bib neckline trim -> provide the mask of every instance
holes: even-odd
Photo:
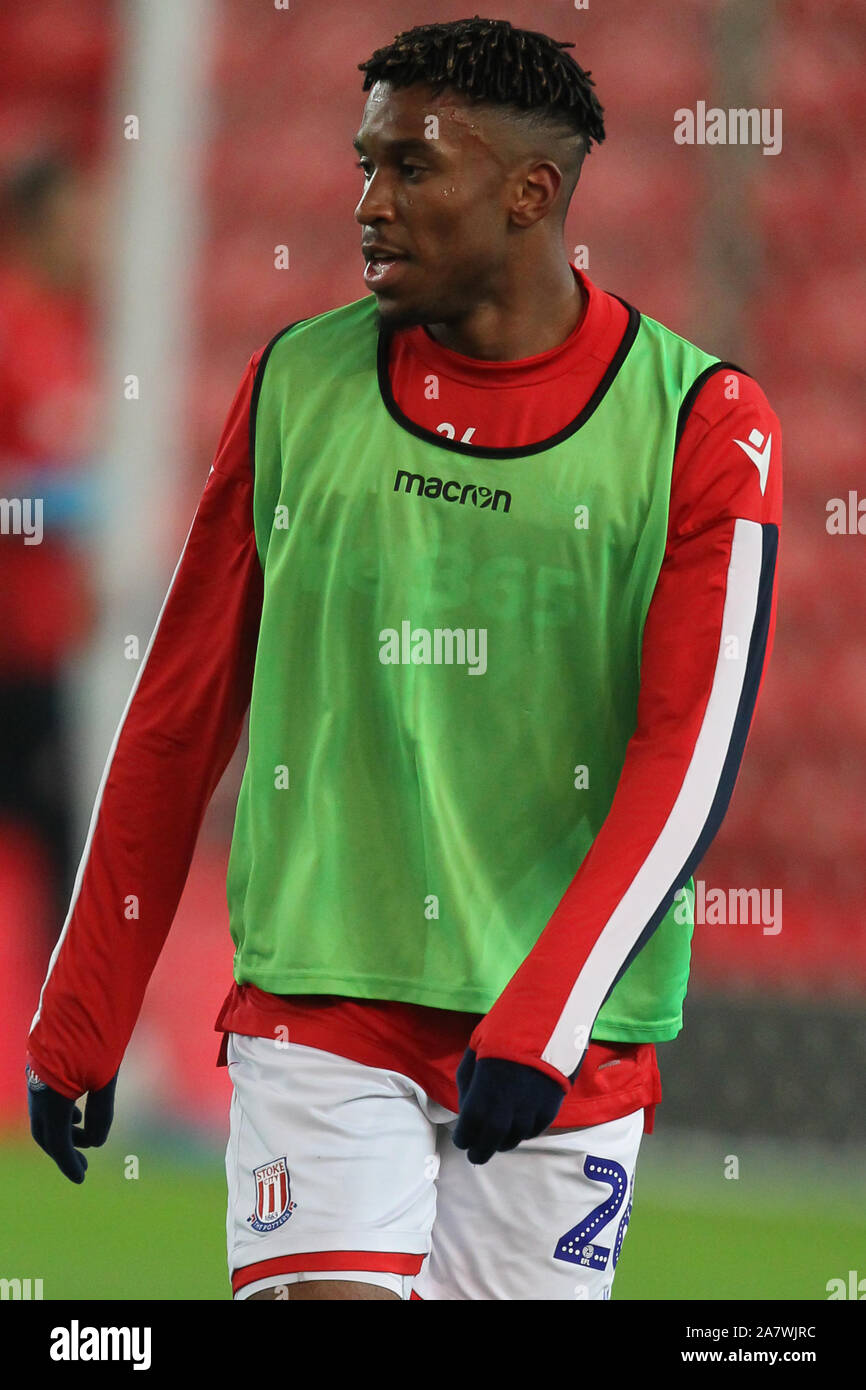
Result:
[[[478,458],[514,458],[531,456],[554,448],[577,432],[589,419],[598,407],[613,383],[635,341],[640,324],[641,315],[637,309],[619,296],[614,296],[628,311],[629,318],[618,347],[603,377],[587,402],[575,418],[554,434],[533,444],[507,447],[483,446],[450,439],[418,425],[403,412],[393,394],[388,369],[389,346],[395,331],[380,323],[378,327],[377,374],[379,393],[388,412],[398,426],[425,442],[450,452]]]

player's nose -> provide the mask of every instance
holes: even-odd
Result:
[[[355,218],[360,224],[373,226],[378,220],[390,222],[394,220],[394,211],[393,200],[387,183],[381,179],[381,171],[377,171],[367,182],[362,195],[354,211]]]

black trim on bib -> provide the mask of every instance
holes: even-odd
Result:
[[[676,454],[682,434],[698,394],[709,377],[720,370],[732,370],[741,375],[751,378],[751,374],[747,372],[736,364],[728,361],[720,361],[711,364],[700,373],[694,381],[685,396],[681,404],[678,416],[675,437],[674,454]]]
[[[639,311],[625,301],[619,300],[628,311],[629,319],[619,346],[595,391],[577,416],[557,433],[535,444],[503,447],[487,447],[450,439],[418,425],[402,412],[394,397],[388,373],[388,349],[394,331],[379,323],[377,358],[377,372],[380,394],[389,413],[398,425],[417,437],[450,452],[483,458],[514,458],[530,456],[550,449],[571,436],[585,424],[601,402],[615,379],[636,338],[641,318]]]
[[[268,343],[265,348],[255,373],[251,397],[249,417],[249,457],[251,473],[255,477],[255,443],[257,410],[265,368],[272,350],[278,341],[292,329],[308,320],[298,320],[278,331]]]

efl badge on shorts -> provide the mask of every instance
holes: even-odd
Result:
[[[258,1232],[271,1232],[286,1222],[297,1205],[290,1200],[291,1192],[286,1157],[262,1165],[253,1170],[256,1192],[255,1212],[247,1219],[252,1229]]]

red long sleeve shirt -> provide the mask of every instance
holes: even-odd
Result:
[[[261,573],[253,533],[249,418],[261,349],[251,357],[227,420],[207,484],[108,760],[64,931],[53,957],[30,1039],[29,1059],[36,1073],[66,1095],[77,1096],[114,1075],[134,1026],[143,993],[177,907],[207,802],[237,743],[250,692],[262,597]],[[692,403],[678,442],[673,469],[667,548],[645,625],[638,717],[613,805],[569,892],[603,914],[625,875],[633,877],[648,850],[635,825],[663,825],[686,773],[711,692],[718,655],[735,520],[741,518],[779,527],[781,443],[778,421],[758,384],[741,372],[711,374]],[[562,428],[591,396],[620,344],[628,317],[624,305],[574,269],[586,295],[582,317],[564,344],[519,362],[478,361],[441,347],[423,326],[404,330],[394,337],[388,370],[402,412],[423,428],[476,444],[499,446],[530,444]],[[516,1023],[505,993],[486,1016],[396,1002],[307,995],[273,996],[251,985],[232,985],[215,1025],[219,1031],[273,1037],[284,1027],[292,1041],[406,1073],[440,1103],[457,1111],[456,1069],[469,1043],[483,1056],[508,1056]],[[643,1107],[648,1132],[661,1091],[655,1048],[650,1043],[593,1042],[557,1116],[556,1126],[596,1125]],[[116,905],[127,863],[143,863],[157,866],[145,932],[118,933]],[[580,950],[562,923],[562,903],[520,971],[555,968],[556,952]],[[765,659],[769,655],[775,621],[775,585]]]

